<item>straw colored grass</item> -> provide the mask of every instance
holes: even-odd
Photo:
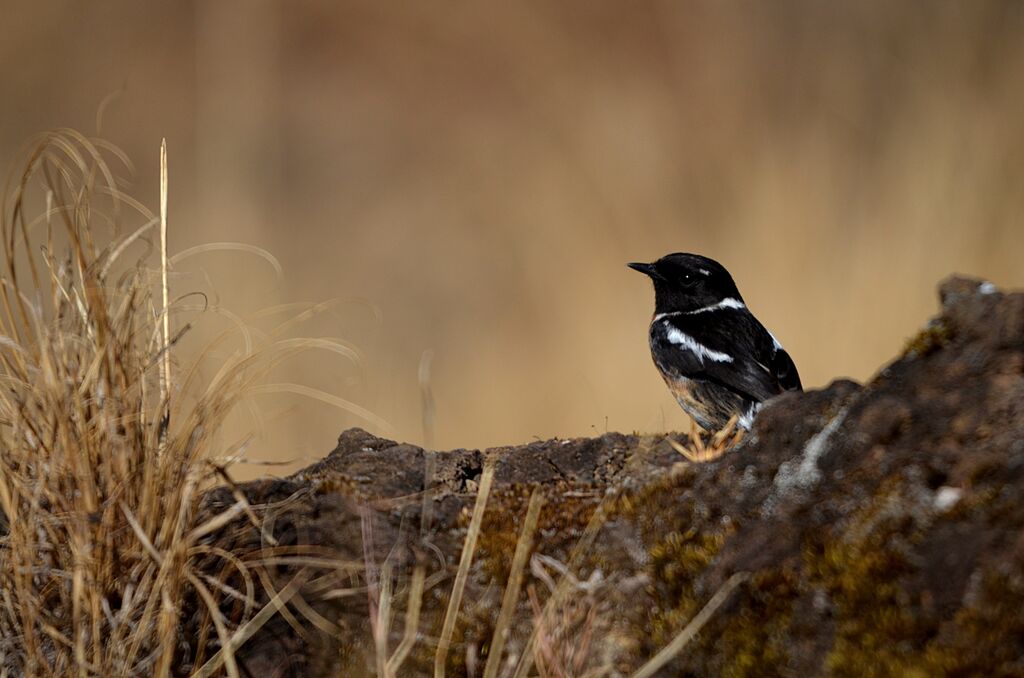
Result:
[[[495,626],[483,678],[496,678],[501,667],[502,656],[507,639],[510,633],[514,614],[519,601],[525,567],[533,546],[535,533],[544,501],[544,496],[539,488],[535,488],[531,494],[526,515],[518,539],[500,609]]]
[[[463,547],[458,568],[443,623],[441,635],[435,655],[434,668],[434,678],[444,678],[446,662],[470,567],[475,551],[495,470],[494,461],[486,463],[482,473],[472,516]]]
[[[223,514],[199,521],[199,504],[206,488],[229,477],[224,466],[210,462],[225,453],[214,443],[227,416],[243,397],[254,391],[272,366],[300,351],[318,347],[355,358],[339,344],[291,339],[259,346],[247,335],[246,349],[226,359],[211,380],[202,380],[194,366],[177,366],[173,350],[181,332],[175,333],[171,317],[186,308],[168,290],[166,156],[162,150],[161,214],[159,220],[122,193],[107,163],[111,150],[72,131],[64,130],[43,136],[30,150],[25,166],[8,181],[0,218],[3,258],[0,280],[0,675],[185,675],[208,656],[198,674],[240,675],[234,652],[272,617],[292,606],[307,620],[319,621],[298,590],[315,569],[336,570],[336,560],[276,548],[265,525],[265,560],[212,547],[203,540],[235,519],[257,522],[254,508],[235,490],[236,503]],[[278,591],[262,569],[272,560],[294,566],[295,572]],[[161,225],[159,273],[147,264],[154,248],[144,251],[154,225]],[[242,617],[228,621],[220,607],[228,598],[241,603]],[[199,618],[199,637],[183,637],[186,612]],[[143,224],[133,230],[122,227],[129,215]],[[200,610],[185,610],[186,600],[199,601]]]

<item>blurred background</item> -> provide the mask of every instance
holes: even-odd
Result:
[[[488,446],[622,430],[657,431],[689,427],[650,363],[646,333],[654,301],[649,282],[623,265],[680,250],[716,257],[732,271],[749,305],[792,353],[807,387],[821,387],[837,377],[871,378],[936,311],[935,284],[951,272],[974,274],[1009,288],[1024,284],[1024,2],[624,2],[410,3],[238,0],[162,3],[3,0],[0,28],[0,162],[11,168],[29,137],[63,125],[111,140],[131,157],[136,169],[119,168],[129,192],[156,210],[160,139],[169,141],[171,252],[208,242],[243,241],[274,254],[284,273],[245,251],[203,253],[181,261],[172,280],[175,295],[202,288],[246,322],[268,331],[310,302],[334,301],[289,334],[344,338],[363,354],[359,365],[333,354],[313,353],[279,366],[270,381],[305,384],[355,403],[385,420],[374,422],[298,394],[258,395],[232,425],[231,438],[252,431],[251,459],[288,461],[281,474],[323,456],[348,425],[443,448]],[[433,400],[432,432],[423,424],[426,400]],[[210,313],[204,321],[222,331],[231,323]]]

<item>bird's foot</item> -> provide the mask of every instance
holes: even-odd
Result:
[[[705,463],[718,459],[743,439],[745,432],[742,428],[738,428],[738,416],[734,415],[720,431],[710,434],[699,427],[696,423],[692,423],[688,438],[688,446],[669,438],[670,444],[689,461],[696,463]]]

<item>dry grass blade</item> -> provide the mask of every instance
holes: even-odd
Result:
[[[188,538],[189,542],[194,543],[204,536],[220,529],[230,523],[237,517],[249,509],[248,503],[239,501],[220,514],[212,518],[202,525],[195,528],[189,533]]]
[[[283,278],[283,269],[276,257],[266,250],[250,244],[235,242],[217,242],[198,245],[179,252],[170,258],[170,263],[175,264],[197,254],[216,251],[233,251],[253,254],[267,261],[273,268],[278,278]]]
[[[544,501],[542,492],[538,487],[531,495],[526,514],[518,539],[507,584],[495,628],[484,673],[484,678],[495,678],[500,670],[501,660],[511,623],[512,618],[519,600],[523,575],[533,544],[533,538]]]
[[[711,618],[722,604],[726,602],[736,588],[749,578],[749,574],[744,572],[733,574],[712,597],[708,602],[688,624],[667,645],[633,674],[631,678],[650,678],[680,653],[692,639]]]
[[[219,610],[217,602],[204,584],[193,575],[188,574],[189,580],[211,612],[212,619],[222,646],[226,650],[222,653],[226,670],[230,678],[238,678],[239,674],[238,667],[231,644],[231,637]]]
[[[402,640],[392,656],[388,660],[385,667],[387,675],[395,675],[410,653],[417,639],[425,576],[425,568],[421,565],[415,568],[409,590],[403,635]]]
[[[329,393],[300,384],[290,383],[275,383],[273,384],[263,384],[251,387],[248,392],[255,394],[268,393],[291,393],[308,397],[328,404],[355,415],[367,421],[387,433],[391,433],[395,430],[389,423],[377,415],[362,407],[352,402]]]
[[[299,591],[308,577],[307,570],[300,570],[286,586],[275,594],[271,599],[250,621],[239,628],[231,638],[227,646],[221,649],[193,674],[194,678],[206,678],[218,670],[225,660],[226,653],[232,653],[240,647],[265,624],[283,609]]]
[[[387,677],[392,675],[388,670],[388,661],[387,644],[390,628],[392,585],[392,569],[386,561],[381,570],[380,584],[376,617],[373,625],[374,633],[375,657],[378,676]]]
[[[445,665],[469,570],[475,550],[495,470],[493,462],[488,462],[484,467],[471,520],[464,543],[459,565],[443,624],[434,662],[434,678],[442,678],[445,674]]]
[[[436,406],[431,383],[431,374],[434,351],[428,348],[421,355],[418,371],[418,381],[420,389],[421,403],[421,414],[424,446],[429,449],[434,449],[434,434],[436,427]]]
[[[376,675],[385,678],[387,633],[378,610],[381,603],[380,574],[375,559],[375,546],[373,516],[369,507],[363,504],[360,508],[360,517],[361,541],[364,564],[368,611],[372,638],[374,642],[374,657],[376,665]]]
[[[160,157],[160,210],[161,264],[162,322],[162,335],[161,360],[162,366],[161,377],[161,397],[165,405],[166,410],[164,414],[165,426],[169,424],[169,391],[171,382],[169,306],[168,263],[168,225],[167,216],[168,182],[167,147],[166,138],[161,142]]]

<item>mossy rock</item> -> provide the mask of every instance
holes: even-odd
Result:
[[[283,544],[311,547],[370,569],[342,574],[317,570],[303,591],[304,604],[343,631],[340,637],[325,636],[306,610],[293,609],[288,623],[276,617],[239,650],[239,659],[252,674],[277,670],[289,675],[373,675],[375,649],[367,571],[379,587],[389,574],[391,619],[382,643],[390,656],[402,642],[412,569],[425,568],[427,583],[415,642],[397,675],[430,675],[484,467],[497,469],[445,662],[448,675],[480,675],[491,656],[492,640],[530,495],[539,490],[545,499],[500,659],[504,676],[527,655],[549,675],[629,675],[675,638],[737,572],[746,580],[718,605],[702,629],[661,667],[661,676],[1024,676],[1024,407],[1024,295],[997,292],[975,280],[951,279],[942,287],[943,310],[897,359],[864,387],[842,380],[820,390],[781,396],[763,408],[748,439],[716,460],[698,465],[685,460],[663,434],[542,441],[519,447],[432,453],[352,429],[325,460],[285,481],[261,481],[240,488],[264,515],[274,514],[274,535]],[[208,541],[236,554],[266,539],[241,518]],[[216,511],[236,501],[230,491],[211,493],[204,510]],[[281,565],[275,575],[286,578],[296,569]]]

